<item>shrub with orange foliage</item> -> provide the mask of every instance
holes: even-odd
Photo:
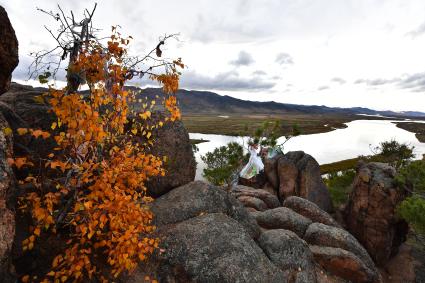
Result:
[[[46,276],[43,282],[51,282],[82,281],[93,276],[106,281],[93,259],[94,254],[103,253],[115,277],[124,271],[133,269],[158,247],[158,239],[148,236],[155,228],[151,223],[153,216],[146,204],[153,200],[145,195],[146,190],[144,183],[150,177],[165,174],[161,158],[146,153],[147,147],[154,146],[151,136],[153,129],[162,126],[165,121],[160,121],[153,125],[147,123],[151,115],[152,101],[151,106],[143,105],[139,121],[129,121],[132,111],[130,105],[136,99],[135,94],[125,90],[124,86],[129,77],[129,71],[123,63],[130,38],[122,38],[114,28],[106,49],[95,41],[86,44],[75,62],[71,62],[70,69],[84,78],[89,88],[89,94],[71,93],[66,89],[54,89],[51,85],[46,96],[57,119],[52,125],[50,133],[32,129],[19,129],[18,134],[30,134],[37,138],[54,139],[58,145],[53,152],[37,160],[32,156],[16,158],[9,161],[17,167],[39,165],[48,172],[35,176],[28,176],[24,181],[33,185],[34,190],[26,195],[21,201],[21,209],[29,212],[34,222],[30,237],[23,241],[23,250],[31,250],[38,238],[48,233],[60,233],[64,230],[69,231],[63,236],[68,239],[65,251],[54,258],[50,272]],[[176,69],[185,67],[179,59],[170,63],[163,74],[150,74],[150,78],[162,84],[165,94],[164,107],[170,112],[166,120],[174,121],[180,118],[180,113],[173,93],[177,92],[180,73]],[[148,143],[136,144],[133,137],[135,134],[144,136]],[[45,176],[53,176],[49,182],[44,181]],[[30,276],[24,276],[23,280],[30,280]],[[127,127],[131,123],[131,130]]]

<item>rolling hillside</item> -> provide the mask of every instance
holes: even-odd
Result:
[[[177,92],[178,99],[182,112],[188,114],[277,114],[331,114],[354,115],[358,114],[375,115],[398,117],[425,117],[425,113],[419,112],[404,112],[382,111],[378,111],[366,108],[359,107],[347,108],[338,108],[316,105],[312,106],[272,102],[260,102],[243,100],[227,96],[222,96],[214,92],[202,91],[191,91],[182,89]],[[161,89],[155,88],[147,88],[142,91],[143,96],[154,97],[161,94]]]

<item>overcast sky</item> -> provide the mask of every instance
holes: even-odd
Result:
[[[122,33],[134,36],[131,52],[141,54],[155,43],[158,37],[166,33],[181,33],[180,41],[169,42],[163,53],[168,57],[182,57],[188,68],[183,73],[181,86],[188,89],[209,90],[243,99],[303,104],[313,104],[344,107],[362,106],[382,110],[414,110],[425,111],[425,0],[417,0],[247,0],[173,0],[167,1],[101,0],[94,18],[95,25],[104,29],[106,36],[110,31],[110,26],[119,24],[122,28]],[[14,73],[14,80],[20,81],[26,79],[30,52],[53,46],[54,42],[44,29],[43,25],[54,27],[55,22],[42,13],[36,11],[36,7],[55,11],[57,2],[66,10],[72,9],[75,15],[81,15],[84,8],[91,8],[95,1],[83,0],[64,1],[44,0],[0,0],[0,4],[6,9],[17,34],[20,46],[20,64]]]

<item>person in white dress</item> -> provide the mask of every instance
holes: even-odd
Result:
[[[258,174],[264,169],[264,165],[262,161],[260,156],[257,154],[258,144],[254,144],[249,146],[249,148],[250,158],[248,162],[241,171],[239,176],[246,179],[250,179]]]

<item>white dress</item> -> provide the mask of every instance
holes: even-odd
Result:
[[[240,177],[247,179],[249,179],[257,175],[260,171],[264,169],[264,165],[262,161],[260,156],[258,156],[256,150],[250,146],[249,150],[250,154],[250,158],[248,162],[245,166],[241,171],[240,173]]]

